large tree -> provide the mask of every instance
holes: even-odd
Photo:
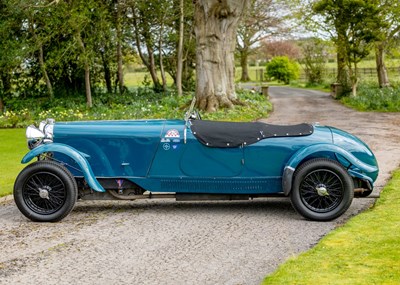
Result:
[[[174,4],[172,8],[173,14],[171,15],[169,23],[171,26],[168,30],[168,36],[164,43],[164,47],[163,49],[165,66],[166,70],[172,78],[177,88],[178,94],[182,94],[183,90],[193,90],[194,84],[195,52],[195,42],[193,16],[194,12],[194,7],[191,0],[173,0]]]
[[[214,112],[220,107],[226,107],[231,108],[236,99],[234,79],[235,72],[234,55],[236,44],[236,35],[238,23],[249,3],[249,0],[196,0],[194,17],[195,21],[196,47],[196,93],[197,103],[199,108],[208,112]]]
[[[390,86],[390,82],[385,63],[385,54],[387,50],[390,46],[394,44],[400,32],[400,4],[398,0],[382,0],[380,5],[382,14],[387,25],[382,25],[378,28],[381,34],[381,39],[375,43],[375,50],[376,64],[378,79],[378,81],[380,88]]]
[[[349,79],[352,93],[355,97],[357,86],[359,81],[357,64],[368,55],[373,44],[379,37],[379,27],[383,25],[378,0],[319,0],[314,3],[313,8],[314,12],[323,17],[325,23],[334,29],[334,33],[332,38],[335,43],[337,48],[338,72],[338,80],[345,88]],[[349,74],[347,78],[347,70]]]
[[[272,0],[250,0],[249,8],[245,12],[239,24],[237,35],[237,49],[240,61],[241,69],[241,81],[251,81],[248,70],[248,61],[249,55],[256,50],[257,44],[269,37],[286,31],[283,24],[286,17],[285,6],[282,1]]]
[[[129,2],[132,10],[132,16],[134,35],[136,48],[144,65],[145,65],[150,74],[155,91],[165,90],[166,86],[163,62],[162,57],[164,37],[168,36],[167,25],[171,11],[171,3],[167,0],[138,0]],[[160,68],[162,78],[160,79],[157,72],[157,66]],[[157,64],[157,56],[159,60]]]

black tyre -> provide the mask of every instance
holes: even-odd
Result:
[[[77,199],[77,185],[75,180],[71,173],[63,166],[53,161],[38,161],[29,165],[21,171],[16,180],[14,186],[14,200],[21,213],[33,221],[42,222],[55,222],[61,220],[71,212]]]
[[[352,202],[354,195],[354,185],[351,178],[341,164],[333,160],[318,158],[306,162],[297,169],[294,175],[293,187],[290,195],[291,203],[298,213],[308,219],[319,221],[326,221],[334,219],[340,216],[348,209]]]

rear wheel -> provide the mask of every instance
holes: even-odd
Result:
[[[21,171],[16,180],[14,187],[14,199],[16,204],[19,209],[25,216],[33,221],[44,222],[55,222],[61,220],[70,213],[74,206],[77,199],[77,185],[75,180],[71,173],[64,166],[52,161],[39,161],[29,165]]]
[[[351,178],[341,164],[333,160],[320,158],[308,161],[301,165],[295,172],[293,186],[290,196],[293,207],[302,215],[306,218],[319,221],[325,221],[335,219],[344,213],[350,207],[354,194],[354,186]]]

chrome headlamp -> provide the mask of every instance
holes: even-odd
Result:
[[[26,137],[28,142],[28,146],[30,150],[44,143],[52,143],[53,139],[54,119],[47,119],[46,121],[42,121],[39,125],[39,129],[33,125],[28,126],[26,132]]]

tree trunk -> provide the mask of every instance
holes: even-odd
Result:
[[[103,65],[104,73],[104,78],[106,85],[107,92],[110,94],[113,92],[112,89],[111,72],[108,62],[107,58],[106,60],[105,52],[100,51],[101,56]]]
[[[344,48],[345,44],[342,42],[346,40],[342,36],[338,31],[338,37],[336,45],[337,45],[337,79],[336,77],[337,82],[341,84],[342,88],[341,87],[342,92],[340,93],[346,93],[350,91],[351,90],[351,86],[349,75],[349,70],[347,66],[346,57],[346,49]],[[342,94],[336,94],[339,98]]]
[[[376,46],[375,50],[376,60],[376,64],[378,79],[379,84],[380,88],[386,87],[390,87],[390,83],[386,67],[384,61],[384,44],[379,42]]]
[[[353,97],[356,97],[357,95],[357,90],[359,82],[359,78],[356,76],[354,76],[351,82],[351,87],[352,93],[351,93]]]
[[[162,39],[163,33],[163,29],[164,27],[162,22],[160,29],[159,38],[159,58],[160,70],[162,82],[162,87],[164,92],[168,91],[167,90],[167,85],[165,72],[164,68],[163,57],[162,45],[163,43]]]
[[[178,96],[182,96],[183,92],[182,87],[182,80],[183,60],[183,47],[184,27],[184,5],[183,0],[180,0],[179,5],[180,10],[179,31],[179,39],[177,53],[177,65],[176,80],[176,84],[178,95]]]
[[[91,109],[93,105],[92,102],[91,88],[90,81],[90,68],[89,61],[87,57],[86,50],[79,31],[78,31],[76,35],[78,43],[80,47],[82,53],[81,56],[83,57],[84,63],[84,72],[85,86],[85,90],[87,102],[87,107]]]
[[[43,77],[44,77],[46,84],[48,92],[50,99],[53,99],[54,97],[54,93],[53,91],[51,82],[48,76],[48,74],[45,66],[44,59],[43,47],[41,43],[39,46],[39,62]]]
[[[0,113],[1,115],[4,111],[5,106],[4,103],[4,98],[10,95],[11,95],[11,90],[12,86],[11,81],[11,75],[10,77],[11,72],[6,71],[8,70],[3,70],[1,73],[2,91],[0,91]]]
[[[351,96],[356,97],[357,95],[357,88],[359,83],[358,70],[357,62],[354,59],[354,68],[352,68],[352,66],[351,62],[348,62],[348,67],[351,84]]]
[[[85,61],[85,90],[87,102],[87,106],[88,108],[92,108],[93,104],[92,103],[91,89],[90,78],[90,68],[87,58]]]
[[[241,81],[243,82],[247,82],[251,80],[249,76],[248,67],[248,50],[244,50],[248,48],[244,48],[244,49],[240,51],[240,62],[242,70],[241,75]]]
[[[118,0],[116,4],[117,5],[116,10],[117,10],[116,17],[116,22],[117,42],[117,74],[119,90],[120,94],[123,94],[124,90],[124,85],[123,66],[122,45],[122,30],[120,20],[121,17],[120,4]]]
[[[157,73],[156,68],[155,60],[154,55],[154,51],[152,46],[150,46],[150,43],[146,43],[148,55],[149,57],[149,65],[147,66],[151,76],[155,90],[159,90],[161,86]]]
[[[45,81],[50,99],[54,99],[54,95],[51,82],[48,76],[48,74],[45,65],[44,58],[43,45],[41,41],[38,38],[35,31],[33,20],[31,19],[29,23],[29,29],[35,42],[37,45],[39,51],[39,55],[38,57],[40,69],[42,73],[42,75]]]
[[[225,107],[232,108],[236,99],[234,79],[235,72],[234,55],[236,44],[236,33],[238,22],[248,4],[248,0],[195,0],[195,14],[196,54],[196,92],[197,104],[199,108],[208,112],[214,112],[220,107]]]
[[[134,15],[133,20],[135,33],[135,37],[136,45],[139,55],[143,63],[146,67],[150,73],[153,82],[154,88],[154,89],[158,90],[161,86],[157,75],[154,57],[154,51],[152,45],[149,41],[151,39],[145,38],[145,42],[148,54],[148,61],[146,58],[143,53],[141,49],[141,45],[142,45],[140,37],[139,25],[135,16]],[[146,35],[150,34],[147,30]],[[132,7],[133,11],[136,8]]]
[[[349,80],[349,72],[346,63],[345,58],[339,51],[337,54],[337,82],[340,83],[345,86],[348,86]]]
[[[117,73],[119,90],[120,94],[123,94],[124,90],[124,81],[123,70],[122,51],[122,46],[120,41],[118,41],[117,44]]]

